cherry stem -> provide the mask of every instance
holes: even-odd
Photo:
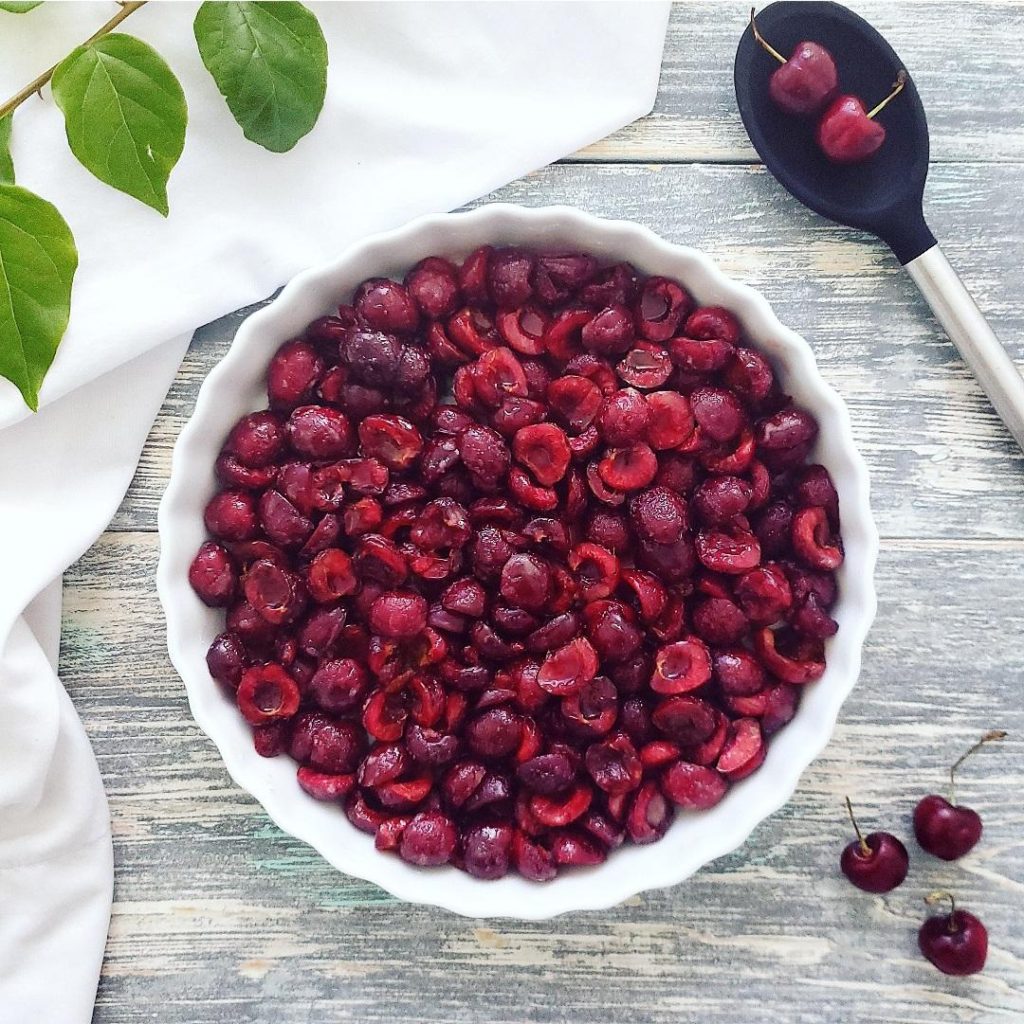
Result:
[[[958,759],[950,768],[950,781],[949,802],[955,806],[955,773],[962,763],[970,757],[983,746],[990,742],[1004,739],[1007,734],[1004,730],[991,730],[985,734]]]
[[[906,71],[901,69],[898,73],[890,94],[877,105],[866,115],[869,119],[873,118],[885,108],[904,88],[908,77]]]
[[[786,64],[786,59],[766,41],[760,33],[755,20],[755,8],[752,7],[750,13],[750,26],[755,39],[761,47],[782,64]]]
[[[934,891],[924,897],[926,904],[931,905],[948,899],[950,906],[950,913],[948,919],[948,931],[955,934],[958,930],[955,923],[956,906],[954,896],[949,891]]]
[[[848,813],[859,842],[862,856],[866,857],[871,855],[871,849],[864,838],[855,817],[849,797],[844,797]]]
[[[35,93],[41,95],[42,87],[50,80],[58,65],[54,65],[31,82],[0,106],[0,119],[9,114]],[[112,17],[81,45],[88,45],[113,31],[120,23],[145,4],[148,0],[135,0],[135,2],[126,2],[120,5],[118,12]]]

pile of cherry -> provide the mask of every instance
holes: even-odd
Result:
[[[303,789],[317,799],[341,802],[351,822],[413,865],[453,864],[483,879],[514,869],[530,879],[548,880],[564,865],[597,864],[622,842],[649,843],[663,836],[678,809],[707,809],[763,762],[768,738],[794,716],[801,688],[825,672],[824,641],[836,631],[834,570],[841,564],[837,494],[825,468],[805,463],[817,436],[817,422],[782,393],[767,359],[743,343],[739,322],[722,307],[697,308],[679,283],[579,253],[555,254],[483,247],[457,265],[434,256],[413,267],[403,282],[374,278],[359,286],[352,301],[280,347],[267,369],[269,409],[245,416],[232,428],[215,466],[221,488],[205,509],[208,540],[191,565],[190,582],[205,603],[226,609],[226,626],[207,654],[211,675],[232,692],[262,755],[291,754]]]
[[[861,97],[849,94],[839,94],[839,78],[834,56],[818,42],[804,41],[797,44],[789,58],[785,58],[761,36],[751,8],[750,22],[753,34],[760,46],[782,65],[769,76],[769,95],[777,107],[785,113],[800,118],[818,117],[815,136],[818,146],[829,160],[837,164],[853,164],[862,162],[877,152],[885,141],[886,129],[874,118],[904,89],[907,72],[900,70],[889,94],[868,112]]]
[[[946,861],[958,860],[976,846],[983,830],[981,817],[976,810],[955,803],[955,772],[963,762],[986,743],[1005,738],[1006,732],[994,730],[987,733],[952,765],[950,772],[950,794],[948,799],[931,793],[918,802],[913,815],[913,827],[918,844],[927,852]],[[950,892],[935,891],[924,898],[928,904],[949,900],[950,913],[928,917],[919,930],[919,947],[924,956],[942,972],[952,975],[968,975],[980,972],[987,958],[988,936],[985,926],[975,915],[958,907]],[[905,880],[909,869],[909,857],[905,845],[889,832],[876,832],[863,837],[848,797],[845,804],[858,839],[844,847],[840,861],[841,870],[854,885],[867,892],[882,893],[892,891]]]

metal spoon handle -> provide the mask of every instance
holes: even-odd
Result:
[[[1024,380],[937,243],[904,266],[989,398],[993,407],[1020,446],[1024,450]]]

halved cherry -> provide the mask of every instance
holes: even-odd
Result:
[[[666,383],[672,373],[672,362],[667,351],[659,346],[649,343],[639,343],[629,351],[617,365],[616,370],[621,379],[632,386],[644,390],[659,388]]]
[[[793,548],[800,559],[812,568],[824,571],[833,571],[843,562],[843,552],[838,538],[833,539],[826,511],[823,507],[813,506],[798,510],[794,515],[791,529]]]
[[[578,637],[550,654],[541,665],[537,678],[537,684],[546,692],[555,696],[566,697],[579,692],[585,684],[597,674],[599,663],[598,657],[591,644],[584,638]]]
[[[763,665],[782,682],[800,685],[816,680],[824,674],[825,666],[822,646],[819,642],[813,650],[807,652],[809,657],[790,657],[778,651],[776,634],[771,627],[766,627],[754,633],[754,647]]]
[[[649,781],[642,785],[633,798],[626,820],[626,827],[633,842],[639,844],[651,843],[661,838],[667,830],[672,821],[673,813],[671,806],[667,802],[655,782]]]
[[[735,782],[749,775],[763,762],[766,750],[759,723],[754,718],[741,718],[734,722],[731,728],[724,748],[717,761],[717,770],[729,780]]]
[[[529,471],[538,483],[545,487],[551,487],[564,477],[572,456],[572,452],[564,431],[553,423],[539,423],[518,429],[513,438],[512,445],[513,457]]]
[[[647,395],[649,418],[646,437],[651,447],[659,451],[676,448],[689,438],[694,430],[695,423],[690,404],[686,397],[674,391],[657,391]]]
[[[558,504],[558,495],[553,489],[539,486],[533,482],[525,471],[517,466],[513,466],[508,473],[508,486],[512,494],[520,504],[534,511],[544,512],[553,510]]]
[[[243,672],[236,695],[236,699],[239,709],[246,721],[253,725],[262,725],[275,720],[290,718],[298,711],[300,696],[299,689],[293,678],[278,664],[270,663],[252,667]]]
[[[711,678],[711,658],[707,648],[696,636],[660,647],[655,657],[655,666],[650,682],[651,689],[656,693],[667,695],[680,694],[700,688]]]
[[[551,854],[557,864],[571,866],[590,866],[602,863],[608,854],[601,844],[594,838],[573,830],[559,830],[552,834],[550,842]]]
[[[669,697],[658,703],[652,714],[652,723],[671,739],[684,746],[700,744],[711,736],[715,730],[717,722],[714,708],[707,702],[699,698],[687,695]]]
[[[410,466],[423,449],[423,439],[418,429],[407,420],[399,416],[390,414],[368,415],[359,425],[358,432],[361,445],[366,455],[377,459],[391,470],[404,470]]]
[[[721,697],[721,705],[729,715],[735,718],[742,717],[761,718],[767,711],[769,704],[769,691],[767,687],[756,692],[747,695],[725,694]]]
[[[585,763],[588,772],[598,787],[608,793],[621,793],[628,792],[638,787],[642,781],[644,767],[631,740],[624,733],[618,733],[601,742],[591,744],[586,750]]]
[[[761,555],[759,542],[753,533],[735,524],[723,529],[706,529],[698,531],[695,538],[697,556],[706,567],[714,571],[732,575],[745,573],[759,564]]]
[[[620,574],[620,561],[612,552],[600,545],[590,542],[584,542],[577,545],[570,551],[567,561],[570,570],[576,573],[579,584],[581,598],[588,603],[608,597],[618,585]]]
[[[300,787],[309,795],[315,799],[328,802],[339,801],[346,797],[355,787],[356,777],[353,773],[341,774],[326,773],[306,766],[300,766],[297,771],[297,780]]]
[[[526,398],[528,391],[525,373],[517,356],[509,347],[497,347],[482,354],[471,367],[475,392],[478,399],[493,409],[497,407],[508,397]]]
[[[646,772],[673,762],[679,759],[681,752],[679,745],[669,740],[660,739],[648,742],[640,748],[639,755],[641,763]]]
[[[720,711],[715,711],[715,728],[708,738],[700,743],[686,747],[683,751],[684,759],[691,763],[703,766],[709,766],[714,765],[727,740],[730,721],[727,716]]]
[[[717,804],[727,792],[728,785],[724,776],[712,768],[683,761],[677,761],[668,767],[662,776],[661,783],[662,792],[677,806],[687,810],[705,810]]]
[[[737,475],[747,471],[753,460],[756,447],[753,432],[748,428],[744,427],[736,439],[725,446],[704,452],[701,456],[702,465],[710,472]]]
[[[368,700],[364,708],[362,718],[363,726],[372,737],[382,742],[394,742],[400,739],[403,733],[408,712],[403,702],[395,695],[390,694],[384,690],[376,690]]]
[[[315,556],[306,571],[307,584],[310,594],[315,601],[322,603],[332,602],[344,596],[354,593],[358,584],[353,568],[352,559],[343,551],[337,548],[328,548]]]
[[[675,337],[668,342],[672,362],[683,370],[692,373],[707,374],[721,369],[727,365],[735,350],[733,345],[722,339],[698,339],[687,337]]]
[[[635,316],[639,331],[644,338],[651,341],[664,342],[673,337],[680,323],[693,306],[691,298],[678,283],[668,278],[655,276],[645,280],[635,307]]]
[[[599,411],[602,401],[602,395],[598,385],[586,377],[572,374],[568,374],[552,381],[547,390],[547,400],[554,413],[566,423],[572,431],[577,433],[583,430],[591,424]]]
[[[425,774],[410,779],[390,781],[375,787],[375,795],[384,806],[394,810],[407,811],[418,807],[428,795],[433,785],[433,781],[430,775]]]
[[[538,822],[549,827],[560,827],[570,824],[586,812],[590,805],[593,797],[593,790],[589,785],[578,783],[561,796],[546,796],[538,794],[530,798],[529,803],[530,812]]]
[[[545,336],[550,323],[548,316],[535,306],[527,305],[518,309],[505,311],[498,314],[497,321],[498,331],[511,348],[524,355],[537,356],[545,352]]]
[[[702,339],[719,339],[734,345],[740,340],[740,325],[734,316],[726,309],[716,306],[698,308],[691,313],[684,326],[684,333],[687,337]]]
[[[641,620],[645,623],[651,623],[657,620],[665,608],[668,598],[664,585],[652,574],[636,568],[626,568],[621,570],[621,580],[632,592],[635,597]]]
[[[610,488],[622,492],[642,489],[652,482],[657,472],[658,465],[657,458],[648,444],[640,442],[623,447],[610,450],[598,464],[598,473],[605,484]]]
[[[525,831],[517,829],[514,835],[511,848],[511,857],[513,865],[520,874],[531,881],[549,881],[557,875],[557,868],[552,854],[544,847],[531,839]]]
[[[583,306],[570,306],[556,315],[545,332],[543,339],[544,349],[557,360],[567,361],[580,351],[582,329],[593,318],[593,310]]]
[[[457,348],[475,357],[499,344],[499,337],[490,318],[478,308],[466,307],[453,314],[446,322],[446,333],[448,338]]]

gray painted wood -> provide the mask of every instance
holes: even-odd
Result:
[[[1024,128],[1017,89],[998,86],[1024,81],[1024,4],[1017,0],[990,0],[984,3],[852,0],[846,3],[886,36],[913,75],[928,114],[933,161],[1019,161],[1024,158]],[[709,0],[673,4],[658,99],[652,114],[581,152],[575,159],[592,160],[750,162],[756,160],[735,107],[732,77],[735,47],[748,19],[750,3]]]
[[[906,275],[879,242],[828,223],[798,206],[761,167],[630,165],[559,165],[543,170],[486,197],[530,205],[569,203],[601,215],[639,220],[672,241],[704,248],[729,274],[763,291],[784,322],[806,336],[817,354],[824,375],[849,403],[856,437],[872,468],[874,504],[881,531],[894,536],[1024,536],[1023,458]],[[1024,315],[1019,262],[1007,254],[1024,251],[1024,165],[959,164],[934,167],[927,204],[935,232],[1013,355],[1024,364]],[[175,438],[192,408],[198,384],[225,351],[243,315],[231,315],[199,331],[144,453],[139,472],[112,529],[153,529]]]
[[[793,800],[759,827],[743,847],[672,890],[647,894],[609,912],[568,915],[546,923],[475,922],[397,902],[374,886],[339,874],[310,849],[277,831],[254,801],[231,782],[214,747],[190,719],[181,685],[168,662],[152,579],[159,553],[156,534],[108,533],[67,576],[62,672],[95,746],[111,800],[116,856],[116,903],[95,1024],[161,1021],[201,1024],[328,1021],[393,1022],[639,1021],[780,1022],[1008,1022],[1024,1016],[1024,933],[1019,920],[1024,879],[1023,712],[1018,693],[1023,670],[1024,541],[892,540],[885,542],[878,573],[879,615],[865,650],[864,671],[825,753],[806,773]],[[985,814],[983,842],[959,865],[948,865],[922,854],[909,837],[908,816],[918,796],[943,786],[945,767],[983,728],[1010,729],[1010,740],[979,755],[961,777],[960,797]],[[917,956],[914,945],[925,891],[949,885],[990,927],[992,949],[985,973],[973,979],[946,979]],[[880,898],[854,891],[837,872],[837,855],[849,837],[841,800],[849,792],[868,827],[889,827],[907,839],[914,860],[908,882]]]
[[[795,796],[738,850],[675,889],[644,895],[610,911],[533,924],[478,922],[399,903],[372,885],[342,875],[270,823],[258,805],[231,782],[215,750],[190,719],[182,686],[168,661],[153,580],[158,551],[154,512],[167,478],[171,446],[194,403],[200,381],[224,352],[246,310],[199,330],[143,453],[135,481],[109,531],[66,576],[61,672],[94,744],[110,797],[117,866],[114,913],[94,1024],[173,1024],[505,1022],[867,1022],[996,1024],[1024,1019],[1024,932],[1018,924],[1024,886],[1022,785],[1024,634],[1024,462],[897,266],[878,244],[821,222],[793,204],[753,160],[730,98],[731,54],[747,12],[708,1],[674,8],[655,114],[565,162],[513,183],[489,198],[533,204],[563,202],[644,222],[670,239],[704,248],[732,275],[759,288],[816,350],[824,374],[848,401],[858,443],[868,461],[883,544],[878,576],[879,616],[866,647],[862,678],[825,753],[806,773]],[[913,70],[930,111],[935,159],[927,201],[934,229],[1018,362],[1024,362],[1019,254],[1024,248],[1024,120],[1019,113],[1024,7],[1019,3],[873,3],[854,5],[888,34]],[[986,817],[983,843],[959,865],[944,865],[910,846],[913,862],[908,883],[884,898],[860,894],[840,879],[835,862],[848,836],[840,799],[849,792],[867,824],[909,836],[909,814],[918,795],[942,786],[945,766],[985,728],[1011,729],[1011,738],[965,769],[960,795]],[[923,892],[949,886],[990,925],[992,948],[986,972],[973,979],[947,979],[921,960],[914,945]]]

